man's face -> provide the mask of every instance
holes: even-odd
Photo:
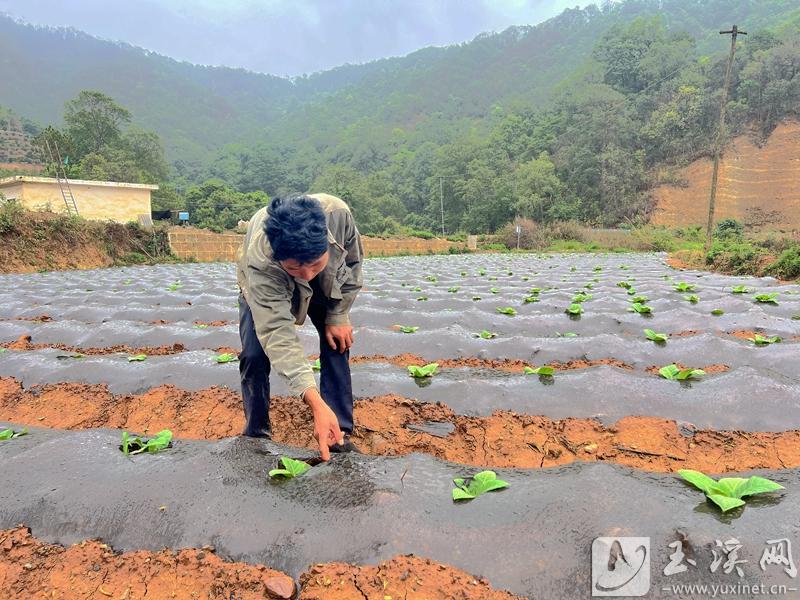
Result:
[[[327,251],[313,262],[307,263],[301,263],[294,259],[288,259],[279,262],[285,271],[291,276],[302,280],[309,281],[318,275],[326,267],[329,257],[329,252]]]

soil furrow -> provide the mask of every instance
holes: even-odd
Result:
[[[606,461],[654,472],[672,472],[685,467],[712,473],[765,469],[797,468],[800,464],[800,431],[758,432],[702,430],[664,418],[630,415],[607,427],[592,419],[555,419],[500,410],[488,416],[459,416],[445,404],[420,402],[391,394],[357,400],[355,408],[357,427],[352,439],[367,454],[389,456],[420,452],[445,460],[477,466],[535,468],[567,464],[577,461]],[[139,395],[113,395],[106,386],[66,383],[37,386],[26,389],[14,378],[0,378],[0,419],[22,424],[67,429],[106,427],[147,434],[169,427],[178,438],[220,439],[239,432],[244,424],[240,395],[231,389],[214,387],[192,392],[164,384]],[[271,418],[275,441],[301,447],[314,448],[310,410],[295,397],[274,397],[271,404]]]

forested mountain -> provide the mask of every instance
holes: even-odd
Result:
[[[0,18],[0,77],[14,84],[0,88],[0,103],[43,125],[59,123],[65,103],[85,89],[102,91],[130,111],[132,125],[159,133],[174,171],[168,179],[187,193],[170,199],[208,217],[208,223],[228,227],[263,197],[246,198],[246,192],[281,193],[314,189],[337,193],[350,201],[366,231],[436,227],[440,189],[444,192],[446,230],[491,231],[518,214],[544,220],[576,218],[601,224],[646,216],[649,190],[657,167],[686,162],[706,152],[715,122],[728,39],[717,33],[735,22],[750,33],[739,48],[729,109],[733,132],[749,128],[765,136],[781,117],[799,112],[800,8],[795,0],[629,0],[568,11],[536,27],[514,27],[452,47],[423,49],[404,57],[345,67],[292,80],[233,69],[203,67],[179,62],[123,44],[103,41],[72,30],[37,28]]]

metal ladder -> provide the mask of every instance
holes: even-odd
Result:
[[[78,208],[67,177],[65,168],[56,141],[53,141],[53,146],[50,145],[49,140],[45,140],[45,144],[50,160],[55,166],[55,175],[59,185],[62,196],[64,200],[67,212],[71,216],[79,216]]]

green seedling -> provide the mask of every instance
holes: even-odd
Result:
[[[485,276],[487,272],[486,271],[485,269],[480,269],[478,272],[479,276]]]
[[[143,361],[147,359],[147,355],[145,354],[136,354],[138,355],[129,356],[128,358],[128,362],[139,362]]]
[[[659,374],[667,380],[675,380],[682,381],[703,376],[706,372],[701,369],[680,369],[674,364],[670,364],[659,369]]]
[[[526,276],[524,276],[520,279],[523,281],[529,281],[530,277]]]
[[[695,291],[696,286],[694,284],[690,284],[685,282],[680,282],[677,284],[673,285],[674,290],[680,292],[688,292]]]
[[[627,290],[627,295],[633,296],[637,293],[635,289],[633,288],[631,288]]]
[[[583,314],[584,310],[580,304],[576,303],[572,303],[570,306],[565,309],[565,312],[570,315],[578,315]]]
[[[428,297],[426,296],[420,296],[415,299],[418,301],[427,301],[428,299]]]
[[[415,287],[411,290],[414,292],[421,292],[422,290],[422,288],[420,287]]]
[[[425,277],[425,280],[429,281],[434,283],[438,281],[436,276],[430,275],[429,275]]]
[[[641,314],[652,314],[652,309],[650,306],[643,304],[634,302],[631,306],[631,311]]]
[[[483,330],[482,332],[475,334],[474,333],[475,337],[478,337],[482,339],[492,339],[496,337],[497,337],[497,333],[491,332],[487,330]]]
[[[699,301],[699,297],[695,294],[691,294],[691,295],[684,296],[684,299],[688,301],[693,304],[698,302]]]
[[[578,337],[578,334],[573,332],[564,332],[566,333],[555,332],[555,336],[558,337],[564,337],[569,338]]]
[[[757,333],[752,338],[748,338],[748,340],[753,342],[755,345],[760,346],[772,344],[781,342],[782,338],[778,336],[767,337]]]
[[[408,326],[396,325],[395,327],[399,332],[407,334],[411,334],[416,332],[419,328],[418,326]]]
[[[130,285],[132,283],[132,279],[127,279],[123,281],[124,286],[125,285]]]
[[[308,471],[312,466],[303,461],[294,459],[284,456],[279,459],[284,467],[270,470],[268,474],[270,478],[281,478],[290,479],[301,475]]]
[[[723,512],[745,505],[744,497],[785,489],[781,485],[768,479],[757,476],[752,476],[748,478],[722,478],[715,480],[699,471],[683,469],[678,471],[679,475],[688,482],[705,493],[708,499],[715,503]]]
[[[524,303],[530,303],[539,302],[540,300],[538,296],[536,295],[531,295],[524,298]]]
[[[630,283],[626,281],[621,281],[616,284],[617,288],[618,287],[629,289],[632,287]]]
[[[572,298],[572,303],[581,303],[585,301],[589,300],[592,298],[592,294],[578,293]]]
[[[474,301],[480,301],[482,298],[479,296],[473,296],[472,299]]]
[[[791,317],[792,320],[800,320],[800,314],[796,314]]]
[[[595,273],[596,272],[601,272],[603,269],[603,267],[598,265],[593,269]]]
[[[199,329],[206,329],[210,326],[207,324],[199,323],[201,324],[196,324],[195,323],[194,328]]]
[[[471,500],[487,492],[502,489],[508,487],[509,483],[498,479],[494,471],[487,470],[480,472],[469,478],[455,478],[453,481],[456,486],[452,491],[452,497],[454,501]]]
[[[594,284],[590,282],[586,284],[583,287],[586,289],[592,290],[594,286]]]
[[[663,333],[657,333],[651,329],[644,329],[644,333],[647,338],[652,341],[658,343],[666,343],[668,339],[668,335]]]
[[[313,371],[317,371],[317,372],[321,370],[321,363],[319,358],[318,358],[310,364]]]
[[[629,270],[629,266],[625,265],[620,265],[619,268],[621,270]]]
[[[431,377],[437,372],[438,368],[438,363],[430,363],[423,366],[411,365],[407,367],[410,375],[415,378],[424,378]]]
[[[461,271],[460,274],[462,277],[467,276],[467,272],[465,271]]]
[[[26,427],[21,430],[16,432],[12,429],[8,428],[6,429],[0,430],[0,441],[3,441],[20,437],[28,434],[28,428]]]
[[[5,348],[0,348],[0,354],[7,352],[7,349]]]
[[[735,294],[741,294],[748,293],[752,291],[751,289],[743,285],[737,285],[739,286],[734,286],[732,289],[732,293]]]
[[[530,295],[531,294],[534,295],[538,295],[541,291],[541,289],[537,287],[534,287],[529,290]]]
[[[489,291],[493,294],[496,294],[500,292],[500,289],[496,287],[491,287]]]
[[[553,376],[555,371],[554,367],[548,366],[544,366],[533,368],[526,366],[525,365],[524,370],[524,374],[534,374],[542,376]]]
[[[721,309],[713,309],[711,312],[712,315],[716,316],[720,316],[724,314],[724,311]]]
[[[776,299],[778,295],[777,291],[776,293],[766,293],[758,294],[754,296],[754,300],[759,303],[770,303],[775,305],[779,305]]]
[[[497,277],[495,276],[491,276],[487,279],[490,281],[496,281],[497,279]]]
[[[449,287],[447,291],[450,293],[456,293],[458,292],[460,288],[458,286]]]
[[[168,286],[165,290],[173,292],[176,291],[182,287],[182,284],[178,281],[176,281]]]
[[[133,455],[143,453],[156,453],[169,447],[171,447],[171,443],[173,435],[170,429],[164,429],[156,434],[156,436],[146,441],[139,437],[131,438],[127,431],[123,431],[122,436],[122,443],[120,448],[124,455]]]
[[[235,354],[231,353],[221,353],[223,354],[215,355],[214,360],[219,364],[231,362],[238,360],[238,358]]]
[[[81,353],[74,353],[70,354],[60,354],[56,356],[56,358],[61,360],[68,359],[81,359],[85,357],[85,355]]]
[[[644,304],[650,299],[645,295],[637,295],[632,298],[631,297],[631,302],[634,303]]]
[[[512,307],[496,307],[496,312],[507,315],[512,316],[516,315],[517,311]]]
[[[575,272],[577,270],[575,266],[571,266],[570,269],[571,272]]]

